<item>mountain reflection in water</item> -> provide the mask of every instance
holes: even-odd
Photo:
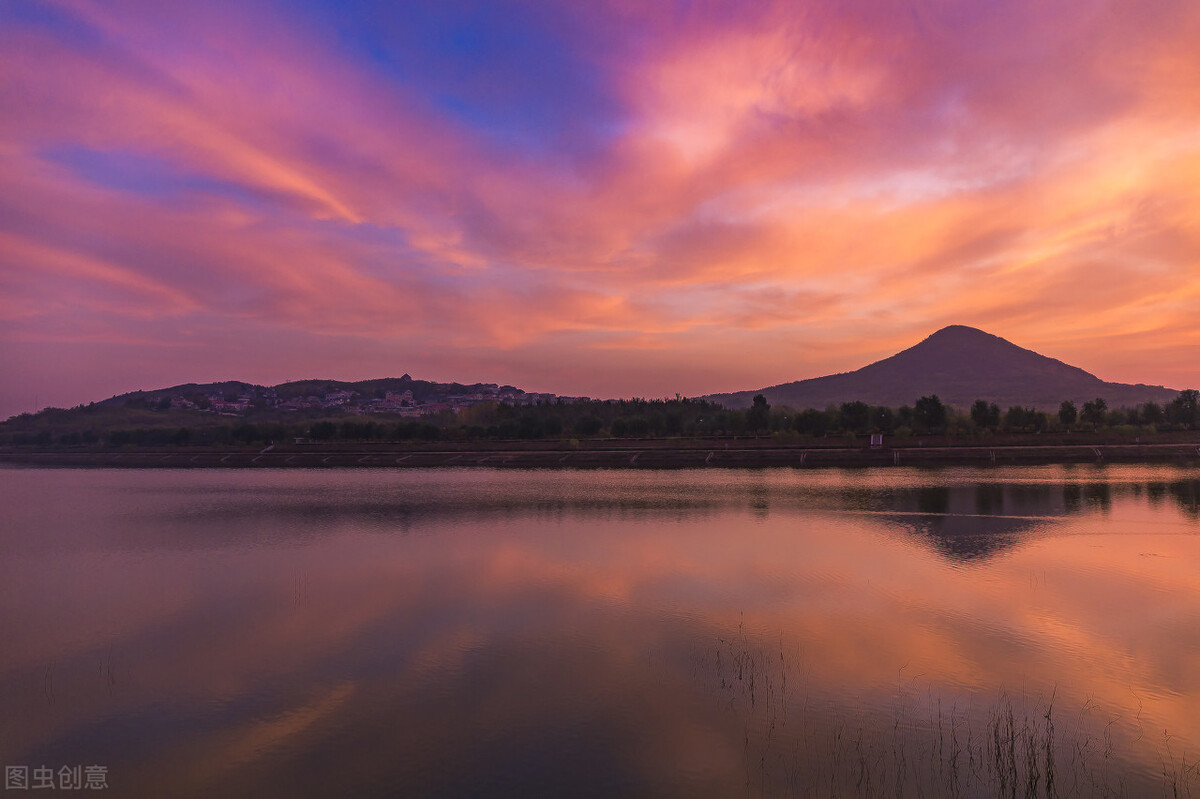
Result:
[[[537,471],[236,471],[5,470],[0,485],[0,709],[0,757],[9,765],[105,764],[114,795],[653,795],[958,793],[985,796],[1036,776],[1040,796],[1052,771],[1060,795],[1200,789],[1192,765],[1200,742],[1200,473],[1165,467],[1041,467],[991,470]]]

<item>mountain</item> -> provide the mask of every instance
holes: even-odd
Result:
[[[756,390],[712,395],[705,398],[732,408],[749,407],[755,394],[762,393],[771,405],[823,409],[829,405],[858,400],[871,404],[893,407],[912,404],[921,396],[936,394],[945,403],[967,409],[977,398],[996,403],[1003,409],[1016,405],[1031,406],[1044,410],[1056,410],[1064,399],[1077,403],[1103,397],[1110,408],[1130,407],[1153,401],[1161,404],[1175,398],[1179,392],[1159,386],[1105,382],[1084,370],[1017,346],[1002,338],[971,327],[956,325],[941,329],[913,347],[854,371],[787,383]]]
[[[191,383],[153,390],[141,390],[114,396],[95,404],[101,406],[145,406],[179,397],[195,401],[201,398],[225,398],[232,402],[240,397],[255,398],[267,398],[280,401],[311,397],[320,398],[339,393],[351,393],[365,400],[383,398],[390,392],[412,392],[414,402],[439,401],[449,396],[482,393],[509,396],[528,395],[523,391],[509,385],[446,383],[412,379],[407,373],[398,378],[383,378],[354,381],[315,379],[292,381],[272,386],[267,386],[239,381],[227,381],[199,384]]]

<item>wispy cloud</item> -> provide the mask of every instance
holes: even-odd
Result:
[[[739,388],[851,368],[952,322],[974,324],[1117,380],[1196,384],[1194,319],[1200,312],[1200,55],[1200,9],[1185,1],[949,4],[887,2],[677,5],[428,5],[37,3],[16,0],[0,10],[0,274],[6,371],[63,403],[92,398],[59,389],[53,369],[22,354],[69,336],[98,362],[130,356],[105,342],[150,340],[195,354],[197,330],[243,331],[244,347],[224,354],[227,372],[270,381],[296,370],[351,378],[413,369],[389,360],[315,360],[314,336],[371,352],[424,350],[431,374],[503,379],[563,392],[665,394]],[[482,351],[495,373],[472,375]],[[1137,355],[1111,342],[1121,335],[1137,343]],[[610,369],[614,351],[625,361],[622,376]],[[5,412],[29,402],[8,395]]]

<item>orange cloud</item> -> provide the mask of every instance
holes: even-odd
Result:
[[[760,385],[856,367],[951,323],[974,324],[1116,380],[1196,384],[1191,319],[1200,313],[1199,144],[1194,133],[1200,113],[1199,11],[1184,2],[1129,8],[1115,4],[1006,2],[965,9],[928,2],[904,11],[866,1],[835,5],[765,4],[677,11],[603,4],[545,16],[597,90],[594,115],[556,134],[525,140],[450,103],[428,77],[364,57],[301,14],[280,18],[263,6],[54,3],[61,25],[14,22],[3,27],[0,232],[21,247],[58,253],[55,268],[38,269],[10,243],[3,250],[6,341],[51,343],[69,321],[79,341],[96,330],[95,358],[114,357],[102,340],[174,342],[165,321],[185,315],[194,329],[273,330],[296,345],[242,350],[229,368],[267,382],[281,360],[294,370],[349,378],[384,374],[392,361],[366,362],[363,373],[340,372],[344,358],[312,363],[311,336],[343,337],[432,353],[445,370],[464,376],[483,350],[503,379],[567,393],[691,394]],[[521,91],[491,74],[496,63],[482,66],[454,86],[475,98]],[[559,352],[569,335],[572,359],[595,368],[530,369],[543,353]],[[622,346],[633,381],[612,383],[608,355]],[[21,365],[23,380],[54,385],[53,375]],[[743,352],[781,348],[794,356],[786,362]]]

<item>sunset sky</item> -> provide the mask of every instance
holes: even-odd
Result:
[[[953,323],[973,325],[1111,380],[1200,388],[1200,5],[1194,0],[850,0],[782,3],[550,2],[36,2],[3,0],[0,12],[0,416],[190,381],[388,377],[512,383],[528,390],[601,397],[687,395],[745,389],[859,368]]]

